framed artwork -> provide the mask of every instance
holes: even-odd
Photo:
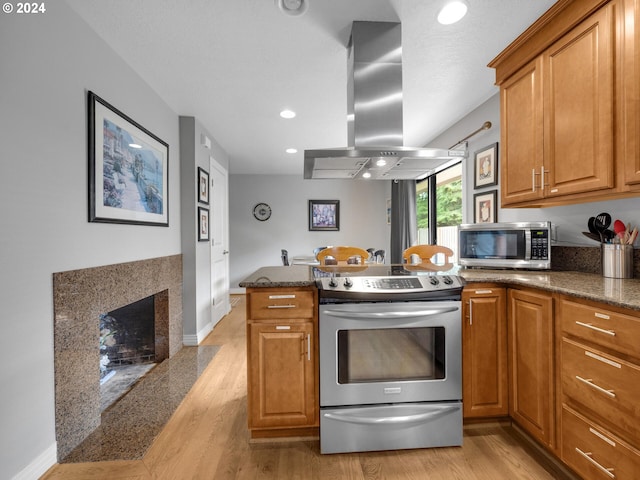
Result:
[[[474,194],[474,223],[493,223],[497,221],[497,190],[493,190],[491,191]]]
[[[198,241],[209,241],[209,209],[202,207],[198,207]]]
[[[339,231],[340,206],[340,200],[309,200],[309,231]]]
[[[205,204],[209,204],[209,173],[200,167],[198,167],[198,201]]]
[[[169,145],[92,92],[88,92],[89,222],[118,223],[142,225],[168,226],[168,177]]]
[[[495,143],[475,152],[474,157],[474,187],[475,189],[489,186],[498,185],[498,143]]]

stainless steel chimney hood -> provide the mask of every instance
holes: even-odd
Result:
[[[397,23],[353,21],[348,58],[348,147],[327,149],[305,150],[304,161],[304,179],[340,179],[363,178],[387,180],[400,180],[421,179],[445,169],[465,156],[465,151],[427,148],[403,147],[401,24]]]

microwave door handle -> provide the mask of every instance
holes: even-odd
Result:
[[[380,319],[397,319],[414,318],[438,315],[458,311],[460,307],[454,306],[455,307],[434,308],[408,312],[404,311],[376,312],[356,312],[340,310],[323,310],[323,313],[328,316],[355,319],[369,319],[373,318]]]
[[[340,422],[364,425],[407,425],[425,423],[450,413],[454,411],[459,410],[459,406],[426,406],[421,413],[405,415],[400,411],[395,414],[387,416],[367,416],[345,413],[324,413],[323,417]]]
[[[531,258],[531,230],[527,228],[524,232],[525,236],[525,260],[530,260]]]

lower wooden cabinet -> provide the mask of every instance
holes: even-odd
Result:
[[[594,423],[584,416],[564,405],[562,412],[562,458],[565,463],[586,479],[600,479],[637,480],[640,469],[640,452],[611,433]]]
[[[251,427],[286,427],[314,425],[316,412],[315,403],[315,372],[316,363],[311,358],[313,350],[311,341],[314,336],[313,322],[291,323],[282,322],[275,324],[252,323],[249,327],[251,349],[249,353],[251,383],[249,419]]]
[[[301,437],[317,436],[319,423],[318,354],[317,347],[317,293],[315,288],[301,288],[283,289],[269,288],[247,289],[247,374],[248,424],[252,438]]]
[[[477,284],[464,289],[462,297],[463,309],[462,343],[463,347],[463,418],[499,417],[508,415],[508,376],[507,353],[506,290],[495,285]]]
[[[510,383],[510,416],[526,431],[546,447],[555,448],[555,387],[553,299],[551,295],[540,291],[513,289],[509,289],[508,304]]]

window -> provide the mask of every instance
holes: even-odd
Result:
[[[418,244],[436,244],[446,246],[452,249],[454,253],[453,261],[457,261],[457,226],[462,223],[462,163],[459,163],[437,174],[418,182],[416,188],[416,211],[418,232],[417,237]],[[431,210],[434,215],[429,215]]]

